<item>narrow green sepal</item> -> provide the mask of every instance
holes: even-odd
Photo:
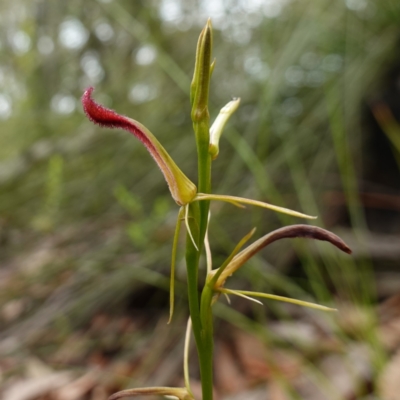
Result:
[[[238,207],[245,208],[245,204],[256,206],[272,210],[278,212],[296,217],[310,219],[316,219],[316,216],[312,216],[282,207],[277,206],[267,203],[259,201],[246,198],[237,197],[237,196],[222,195],[212,194],[198,193],[192,201],[192,202],[199,201],[209,200],[224,201],[232,204]]]
[[[171,260],[170,286],[170,312],[169,316],[168,325],[171,321],[173,316],[174,310],[174,295],[175,273],[176,257],[179,238],[181,223],[184,217],[184,213],[185,207],[181,207],[178,214],[176,226],[174,235],[172,251]]]
[[[253,228],[249,233],[242,238],[228,257],[220,267],[216,270],[210,272],[207,277],[208,284],[209,284],[213,289],[219,277],[234,257],[238,254],[241,249],[254,234],[257,228]]]
[[[190,343],[190,339],[192,328],[192,324],[190,316],[188,319],[185,337],[184,352],[183,366],[184,376],[185,386],[188,393],[193,397],[194,397],[192,393],[190,385],[189,368],[189,363]]]
[[[337,312],[337,309],[332,308],[317,304],[309,302],[291,298],[266,293],[249,291],[237,290],[232,290],[224,288],[220,288],[222,289],[218,289],[219,293],[228,294],[240,296],[248,299],[260,303],[260,302],[253,299],[249,296],[264,298],[272,300],[284,302],[294,304],[305,307],[316,309],[322,311],[333,312]]]

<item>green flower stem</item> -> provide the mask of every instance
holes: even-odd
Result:
[[[199,358],[202,388],[202,396],[203,400],[213,400],[213,325],[211,309],[211,295],[210,302],[203,303],[203,297],[202,295],[201,314],[201,323],[200,344],[196,341],[199,354]],[[207,105],[203,112],[200,122],[194,121],[194,128],[196,137],[198,156],[198,187],[200,192],[209,194],[211,191],[211,156],[209,153],[209,115]],[[207,230],[210,200],[199,202],[199,251],[199,255],[203,248],[205,236]],[[207,285],[202,292],[206,289]]]
[[[198,187],[200,192],[209,194],[211,191],[211,156],[208,150],[209,147],[207,134],[207,141],[203,140],[205,136],[204,131],[209,132],[209,115],[207,119],[198,124],[194,124],[197,139],[198,153]],[[199,208],[200,207],[200,236],[199,251],[203,247],[205,234],[207,229],[210,200],[200,202]]]
[[[195,250],[197,254],[190,254],[189,260],[187,256],[188,281],[193,283],[188,286],[189,296],[189,303],[195,339],[198,352],[200,368],[203,400],[213,400],[213,333],[211,307],[211,297],[209,306],[202,304],[201,311],[199,307],[197,282],[199,258],[204,245],[204,241],[208,223],[209,206],[210,202],[208,200],[200,202],[194,202],[189,205],[193,208],[196,203],[199,212],[196,224],[198,231],[198,252],[194,247],[192,243],[187,243],[187,252]],[[206,108],[201,121],[193,123],[196,136],[198,155],[198,184],[199,190],[203,193],[210,193],[211,189],[211,157],[208,150],[209,146],[209,118],[208,109]],[[191,305],[191,297],[193,297],[192,306]]]
[[[204,287],[201,298],[201,308],[200,313],[202,326],[202,330],[201,334],[203,347],[202,355],[200,359],[200,366],[203,400],[212,400],[213,396],[213,329],[213,319],[211,305],[214,292],[213,291],[212,287],[207,284]]]
[[[211,307],[212,289],[206,285],[202,293],[201,307],[199,303],[198,282],[198,271],[200,255],[204,247],[204,242],[208,224],[209,206],[209,199],[204,201],[190,203],[190,210],[192,218],[189,222],[191,231],[198,248],[198,251],[188,237],[187,239],[186,258],[188,274],[188,285],[189,305],[193,328],[198,354],[200,367],[202,388],[202,400],[213,400],[213,370],[212,366],[213,348],[213,332]],[[210,194],[211,190],[211,156],[209,152],[210,134],[210,119],[208,107],[208,100],[211,72],[212,30],[209,20],[200,35],[197,47],[195,69],[191,89],[191,99],[192,109],[191,114],[196,140],[198,160],[198,189],[201,193]]]
[[[212,291],[208,285],[205,286],[202,297],[202,304],[201,309],[199,303],[198,280],[198,271],[200,256],[200,252],[194,246],[194,245],[188,233],[186,241],[186,257],[187,269],[188,291],[189,307],[199,360],[201,377],[203,400],[213,400],[213,332],[211,308]],[[201,219],[200,206],[197,201],[189,205],[189,224],[192,235],[200,250],[202,242],[199,241],[200,237],[200,223]],[[202,239],[204,242],[204,235]]]

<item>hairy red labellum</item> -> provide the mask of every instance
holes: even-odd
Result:
[[[114,111],[103,106],[94,101],[92,98],[93,87],[89,87],[83,94],[82,99],[83,108],[88,118],[93,122],[104,127],[113,128],[120,128],[128,131],[138,138],[139,140],[143,142],[150,152],[156,151],[152,144],[140,128],[140,124],[125,116],[119,114]]]

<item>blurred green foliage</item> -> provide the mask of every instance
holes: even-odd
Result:
[[[0,5],[0,186],[1,260],[29,278],[0,296],[29,296],[34,299],[23,317],[43,326],[61,313],[72,313],[75,325],[85,320],[94,310],[119,304],[133,291],[140,280],[166,289],[173,229],[177,211],[162,176],[141,144],[125,132],[103,130],[87,121],[78,102],[86,86],[95,86],[95,99],[145,124],[159,139],[184,172],[194,181],[196,164],[194,139],[190,117],[189,91],[197,36],[207,17],[211,17],[215,32],[214,47],[217,61],[212,80],[211,115],[214,119],[221,107],[233,97],[241,97],[241,104],[221,140],[219,157],[214,163],[214,192],[255,198],[320,216],[318,223],[332,228],[342,217],[328,195],[332,192],[343,193],[350,222],[355,230],[366,230],[358,195],[359,177],[368,159],[364,151],[368,133],[361,124],[362,102],[377,91],[386,70],[399,58],[394,50],[400,37],[400,2],[393,0],[295,0],[291,1],[155,0],[150,1],[102,0],[57,2],[46,0],[3,0]],[[344,297],[371,298],[371,280],[359,281],[360,270],[370,274],[370,263],[340,260],[321,245],[321,260],[316,261],[302,243],[276,245],[250,265],[247,277],[252,283],[288,294],[312,290],[312,295],[329,303],[332,290]],[[284,223],[295,222],[291,217],[277,217],[268,211],[249,208],[239,212],[228,205],[214,205],[210,236],[216,264],[230,252],[232,244],[256,225],[260,235]],[[293,248],[305,266],[307,278],[299,279],[300,286],[290,284],[280,276],[293,262]],[[44,246],[50,254],[32,267],[32,252]],[[178,279],[184,279],[183,270],[178,271]]]

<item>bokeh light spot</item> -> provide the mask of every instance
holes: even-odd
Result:
[[[61,94],[57,94],[55,95],[54,95],[51,101],[51,109],[58,114],[67,115],[72,113],[76,108],[76,100],[74,96]]]
[[[29,36],[26,32],[22,31],[17,31],[11,35],[10,40],[12,48],[15,54],[24,54],[30,50],[31,44],[31,40]]]
[[[298,98],[294,97],[290,97],[285,100],[284,101],[281,106],[282,113],[289,117],[293,118],[298,116],[302,113],[303,109],[303,106],[301,102]]]
[[[87,29],[83,25],[80,20],[75,18],[71,18],[66,20],[60,24],[59,33],[59,40],[61,44],[65,47],[69,49],[79,49],[83,47],[87,41],[89,36]]]
[[[100,22],[95,25],[94,31],[97,38],[101,41],[106,42],[110,40],[114,37],[114,30],[111,25],[105,22]]]
[[[91,51],[87,51],[82,57],[80,63],[82,69],[88,78],[89,78],[90,82],[95,83],[100,82],[104,78],[105,74],[104,70],[99,60],[97,53]]]
[[[9,118],[11,116],[12,112],[12,102],[10,98],[7,95],[0,93],[0,119],[4,120]]]
[[[145,45],[140,48],[139,49],[136,53],[135,58],[136,63],[139,65],[149,65],[154,62],[155,58],[156,58],[157,52],[155,48],[153,46],[149,45]]]
[[[148,84],[143,83],[139,83],[135,85],[134,85],[129,92],[128,97],[128,98],[131,102],[135,104],[139,104],[147,102],[153,100],[157,95],[157,90],[155,87]]]
[[[47,36],[41,36],[38,40],[37,45],[38,51],[43,55],[48,55],[52,53],[54,49],[54,43],[51,37]]]

